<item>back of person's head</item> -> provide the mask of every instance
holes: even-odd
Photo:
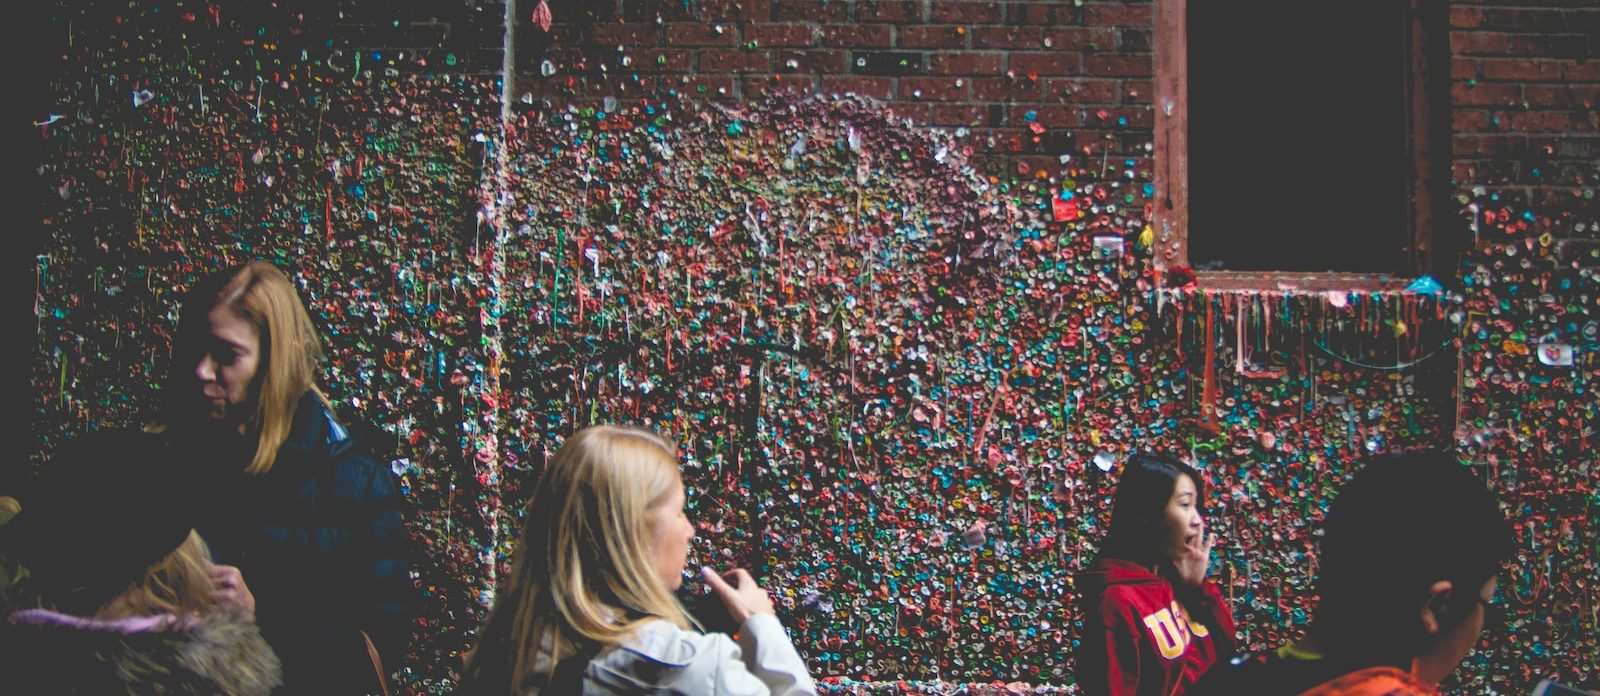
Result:
[[[212,310],[225,306],[254,328],[260,342],[258,362],[251,392],[253,407],[245,410],[243,422],[247,432],[259,435],[259,444],[247,473],[263,473],[271,467],[278,449],[288,436],[299,400],[315,387],[316,368],[322,357],[322,343],[294,284],[284,272],[269,262],[254,261],[219,271],[200,280],[185,296],[173,345],[171,370],[164,392],[161,419],[163,425],[180,427],[202,421],[194,367],[207,352],[215,349],[208,316]]]
[[[0,552],[26,570],[25,587],[15,588],[14,597],[25,599],[27,605],[76,615],[108,618],[169,613],[187,615],[201,614],[209,607],[212,587],[207,567],[209,552],[193,529],[200,508],[185,491],[182,471],[165,460],[165,450],[155,438],[136,432],[106,432],[82,436],[62,446],[12,521],[0,529]],[[31,608],[20,604],[11,609]]]
[[[1169,533],[1165,512],[1180,478],[1188,477],[1196,488],[1196,506],[1204,500],[1205,490],[1203,480],[1194,468],[1173,457],[1161,454],[1137,453],[1128,457],[1116,487],[1109,533],[1103,546],[1102,557],[1123,559],[1146,565],[1156,565],[1169,560],[1163,548],[1163,541]]]
[[[548,647],[550,659],[558,660],[583,649],[618,645],[647,620],[664,619],[686,629],[693,624],[682,605],[656,574],[651,543],[650,510],[666,499],[680,479],[674,448],[669,442],[647,429],[625,426],[602,425],[585,428],[568,438],[550,460],[527,506],[522,533],[514,555],[512,575],[481,632],[466,674],[477,693],[506,692],[534,677],[534,656]]]
[[[1419,618],[1430,587],[1442,579],[1453,585],[1445,615],[1459,619],[1477,608],[1479,590],[1494,576],[1513,548],[1511,529],[1495,498],[1471,470],[1447,454],[1428,452],[1384,456],[1372,460],[1341,489],[1330,505],[1320,549],[1318,587],[1321,598],[1311,633],[1330,655],[1394,663],[1411,659],[1429,648],[1431,641]]]

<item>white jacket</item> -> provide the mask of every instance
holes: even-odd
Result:
[[[645,624],[632,639],[618,647],[605,650],[592,659],[584,671],[582,695],[589,696],[619,694],[682,695],[687,696],[814,695],[818,692],[804,662],[775,615],[753,615],[742,625],[737,643],[724,634],[687,632],[662,619]]]

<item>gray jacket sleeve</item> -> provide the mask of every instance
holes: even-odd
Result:
[[[728,690],[724,692],[719,682],[718,693],[736,694],[771,694],[775,696],[794,694],[816,694],[817,690],[804,662],[778,619],[769,613],[750,616],[742,626],[737,646],[733,646],[731,656],[736,659],[741,659],[745,670],[725,669],[730,675]],[[755,678],[761,689],[734,690],[731,677],[740,672]],[[713,634],[729,645],[733,642],[721,634]]]
[[[759,614],[748,619],[742,627],[738,643],[722,633],[701,634],[680,629],[665,621],[651,622],[628,644],[600,653],[585,670],[584,694],[667,693],[704,694],[718,696],[814,696],[818,691],[804,663],[777,617]]]

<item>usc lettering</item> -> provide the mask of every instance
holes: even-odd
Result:
[[[1193,621],[1187,612],[1175,599],[1169,607],[1161,609],[1143,617],[1143,622],[1149,631],[1162,657],[1171,661],[1181,657],[1194,638],[1204,638],[1209,636],[1209,630],[1202,624]]]

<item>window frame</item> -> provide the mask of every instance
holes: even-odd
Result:
[[[1450,161],[1448,7],[1446,0],[1408,0],[1405,39],[1409,63],[1405,78],[1405,115],[1409,126],[1406,140],[1412,165],[1406,173],[1408,215],[1403,219],[1407,265],[1403,275],[1378,273],[1239,271],[1194,271],[1199,287],[1222,290],[1339,290],[1398,291],[1418,276],[1454,270],[1455,258],[1463,249],[1461,243],[1438,234],[1448,203]],[[1154,0],[1154,143],[1156,199],[1153,203],[1154,265],[1159,273],[1190,266],[1188,255],[1189,214],[1188,89],[1188,0]]]

